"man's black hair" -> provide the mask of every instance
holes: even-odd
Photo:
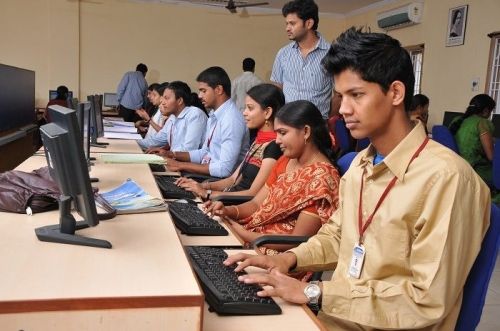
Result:
[[[199,74],[196,79],[197,82],[202,82],[215,89],[218,85],[222,86],[225,93],[228,97],[231,97],[231,82],[229,77],[226,72],[223,68],[214,66],[215,67],[210,67],[206,69]]]
[[[141,63],[139,63],[136,67],[136,71],[139,71],[143,73],[144,76],[147,73],[148,69],[148,68],[145,64]]]
[[[316,31],[318,27],[319,21],[319,17],[318,12],[319,12],[317,4],[312,0],[294,0],[285,4],[282,9],[282,13],[285,18],[289,14],[296,14],[301,20],[305,21],[309,19],[313,19],[314,23],[312,27],[312,30]]]
[[[255,63],[254,59],[250,58],[245,58],[243,61],[243,71],[249,71],[254,72],[255,67]]]
[[[362,79],[368,82],[377,83],[386,94],[390,86],[395,81],[400,81],[404,84],[405,88],[404,106],[406,111],[409,111],[411,105],[414,88],[414,75],[412,63],[409,54],[401,45],[399,41],[383,33],[378,33],[364,32],[362,28],[358,29],[352,27],[340,35],[332,45],[327,55],[323,58],[322,63],[327,72],[333,75],[337,75],[346,70],[351,70],[359,74]]]

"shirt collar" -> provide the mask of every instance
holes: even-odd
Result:
[[[225,114],[226,110],[230,108],[232,103],[233,104],[235,103],[230,98],[227,100],[215,110],[211,111],[211,115],[213,112],[213,114],[217,120],[221,119],[224,114]]]
[[[410,164],[411,159],[416,151],[426,138],[425,130],[421,122],[418,122],[408,135],[384,158],[384,160],[375,167],[387,167],[400,181],[404,181],[404,176]],[[373,163],[373,159],[376,152],[374,147],[371,144],[370,146],[359,159],[359,163],[357,165],[363,168]]]
[[[188,111],[188,107],[189,108],[191,107],[185,106],[184,108],[179,114],[176,118],[179,119],[185,117]]]
[[[317,50],[315,49],[329,50],[331,46],[331,44],[327,42],[319,32],[316,32],[317,37],[319,38],[317,43],[312,51]],[[298,41],[297,43],[296,41],[292,43],[292,47],[296,49],[300,48],[299,47]]]

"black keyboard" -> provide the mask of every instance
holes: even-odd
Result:
[[[195,195],[191,192],[184,189],[176,185],[175,182],[179,177],[167,176],[155,176],[156,181],[161,191],[164,198],[169,199],[195,199]]]
[[[228,234],[227,230],[215,220],[209,217],[200,210],[196,204],[180,201],[169,202],[169,212],[177,228],[183,233],[189,235],[212,236],[227,236]]]
[[[236,265],[230,266],[226,266],[221,263],[227,258],[227,254],[220,248],[202,247],[192,247],[185,247],[189,257],[192,262],[191,264],[200,281],[202,287],[211,310],[223,315],[272,315],[281,314],[281,309],[272,298],[266,297],[258,297],[256,293],[262,288],[253,284],[246,284],[238,281],[237,277],[246,272],[233,272]]]
[[[150,163],[149,166],[152,172],[165,172],[166,170],[165,166],[161,164],[156,164]]]

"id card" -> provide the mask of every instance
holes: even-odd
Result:
[[[351,261],[348,272],[350,277],[354,278],[359,279],[362,270],[365,254],[365,249],[363,245],[362,244],[358,244],[354,246]]]
[[[209,164],[211,159],[210,155],[208,153],[202,158],[201,163],[202,164]]]

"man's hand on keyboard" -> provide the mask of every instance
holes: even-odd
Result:
[[[272,256],[264,255],[254,255],[242,253],[238,253],[230,256],[223,263],[228,266],[236,263],[240,262],[238,266],[234,270],[238,272],[249,266],[253,266],[268,270],[269,271],[276,269],[282,273],[287,273],[292,267],[296,265],[296,258],[295,254],[291,253],[286,253]]]
[[[258,296],[263,297],[270,297],[268,296],[280,297],[289,302],[300,304],[308,303],[308,300],[304,293],[304,289],[308,283],[300,281],[287,275],[282,273],[275,268],[268,273],[254,273],[243,275],[238,277],[239,280],[247,284],[269,285],[257,293]]]

